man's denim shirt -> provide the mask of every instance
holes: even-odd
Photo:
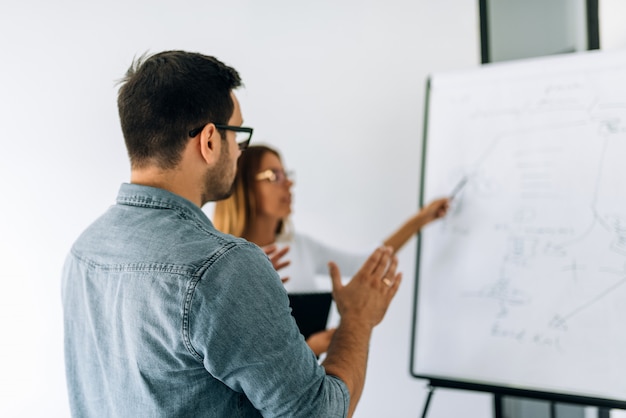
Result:
[[[161,189],[123,183],[115,205],[89,227],[74,244],[64,266],[62,286],[64,316],[66,373],[72,414],[77,417],[321,417],[344,417],[348,413],[349,395],[344,383],[335,377],[327,376],[306,344],[290,314],[288,298],[277,273],[264,253],[254,244],[217,231],[201,209],[186,199]]]

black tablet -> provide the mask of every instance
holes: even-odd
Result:
[[[326,326],[332,301],[332,294],[329,292],[321,292],[319,293],[289,293],[289,297],[292,314],[294,317],[302,335],[307,338],[314,333],[326,329]]]

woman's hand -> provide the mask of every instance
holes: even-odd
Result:
[[[450,198],[441,198],[433,201],[423,207],[420,212],[423,216],[426,224],[444,216],[445,216],[448,211],[450,203]]]
[[[334,328],[325,330],[310,335],[306,342],[314,353],[318,357],[327,351],[331,341],[336,329]]]
[[[270,260],[272,264],[276,271],[288,266],[290,264],[290,260],[283,260],[283,258],[288,252],[290,248],[288,245],[279,250],[277,244],[272,244],[262,248],[263,250]],[[290,277],[281,277],[281,281],[284,283],[288,281]]]

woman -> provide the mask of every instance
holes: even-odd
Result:
[[[270,257],[275,267],[288,277],[283,279],[287,291],[291,293],[311,292],[320,290],[315,281],[315,276],[328,274],[328,262],[332,260],[338,265],[345,276],[354,276],[370,253],[356,254],[333,248],[305,235],[290,230],[288,220],[291,210],[291,187],[294,183],[283,167],[279,153],[270,147],[259,145],[248,148],[239,158],[237,175],[234,185],[234,194],[229,198],[216,203],[213,222],[218,230],[244,238],[262,247]],[[382,243],[389,246],[396,252],[415,234],[425,225],[445,215],[449,205],[449,199],[443,198],[431,202],[407,220]],[[289,250],[288,261],[280,261]]]

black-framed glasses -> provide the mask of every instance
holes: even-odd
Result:
[[[276,169],[267,169],[257,174],[254,178],[258,181],[262,181],[266,180],[271,183],[282,184],[288,181],[294,182],[294,171],[287,171]]]
[[[240,150],[243,151],[247,148],[250,142],[253,132],[253,128],[247,127],[226,125],[214,124],[218,130],[229,130],[235,132],[236,136],[236,142]],[[189,131],[189,137],[194,137],[198,135],[206,125],[202,127],[198,128]]]

